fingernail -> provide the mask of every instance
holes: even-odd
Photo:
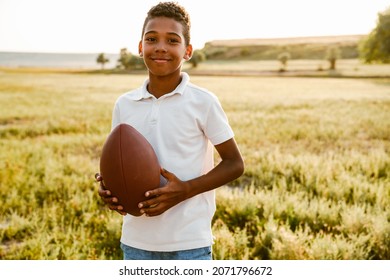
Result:
[[[139,208],[142,208],[143,206],[142,202],[141,204],[140,202],[138,205]],[[143,211],[142,209],[141,212]]]
[[[148,192],[146,192],[145,195],[147,197],[151,194]]]

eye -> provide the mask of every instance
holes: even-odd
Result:
[[[169,40],[168,38],[168,42],[172,44],[180,43],[179,42],[179,40],[174,38],[170,38]]]
[[[145,40],[147,42],[154,42],[158,40],[154,37],[146,37]]]

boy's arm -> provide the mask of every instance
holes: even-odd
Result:
[[[215,146],[215,147],[221,158],[221,162],[206,174],[197,178],[188,181],[189,187],[189,197],[211,190],[226,184],[241,176],[244,171],[244,163],[241,154],[233,137],[232,139]]]
[[[140,211],[148,216],[155,216],[161,214],[170,208],[183,201],[196,195],[219,187],[237,178],[243,174],[244,168],[244,162],[234,138],[231,139],[216,146],[215,147],[221,158],[221,162],[206,174],[188,181],[181,181],[172,173],[162,169],[162,175],[168,179],[168,183],[163,187],[146,192],[146,197],[151,197],[151,199],[139,203]]]

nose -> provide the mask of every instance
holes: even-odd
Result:
[[[161,41],[159,41],[155,46],[155,51],[162,52],[166,52],[167,50],[165,42]]]

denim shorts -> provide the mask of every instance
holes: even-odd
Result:
[[[121,248],[124,254],[124,260],[212,260],[212,246],[200,248],[187,250],[165,252],[147,251],[131,247],[121,243]]]

